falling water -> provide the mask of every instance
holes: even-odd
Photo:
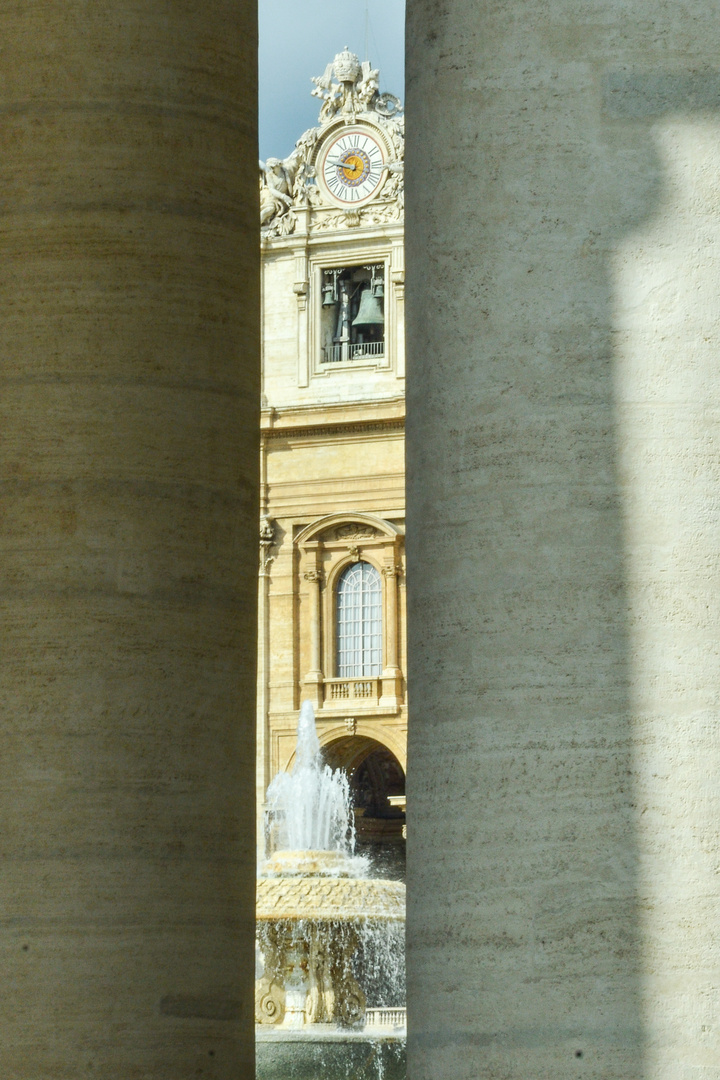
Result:
[[[328,765],[323,765],[312,704],[307,700],[302,706],[299,719],[295,766],[291,773],[282,772],[275,776],[267,791],[267,822],[271,846],[274,851],[334,851],[350,856],[354,855],[355,837],[354,823],[348,779],[342,770],[332,770]]]

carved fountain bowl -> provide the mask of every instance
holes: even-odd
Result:
[[[355,861],[337,852],[278,852],[263,866],[264,875],[257,880],[257,921],[310,920],[314,922],[342,923],[371,921],[402,922],[405,917],[405,886],[403,882],[352,876]]]

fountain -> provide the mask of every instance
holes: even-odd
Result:
[[[270,855],[257,882],[257,937],[265,968],[256,983],[256,1021],[258,1025],[258,1080],[343,1080],[350,1078],[397,1080],[404,1076],[404,1029],[393,1030],[393,1018],[404,1025],[403,1010],[397,1008],[402,979],[398,957],[403,948],[405,888],[402,882],[371,878],[368,860],[354,855],[354,823],[347,775],[323,765],[311,702],[304,702],[300,713],[294,772],[278,774],[268,788],[266,818]],[[377,997],[372,1017],[386,1020],[385,1029],[366,1023],[367,988]]]

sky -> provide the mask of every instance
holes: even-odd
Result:
[[[310,78],[324,73],[327,64],[346,46],[362,59],[370,59],[374,67],[380,69],[380,90],[393,93],[404,101],[404,24],[405,0],[259,0],[259,103],[260,157],[264,160],[269,156],[283,158],[289,155],[296,141],[305,130],[316,125],[321,101],[311,96],[312,85]]]

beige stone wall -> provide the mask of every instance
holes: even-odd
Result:
[[[252,792],[257,489],[257,182],[255,172],[255,8],[222,0],[168,6],[154,0],[50,4],[27,0],[3,9],[2,137],[0,478],[2,485],[2,750],[0,754],[3,859],[0,886],[3,1005],[0,1015],[0,1073],[9,1080],[233,1078],[252,1075],[251,997],[254,840]]]
[[[262,812],[267,784],[277,771],[292,765],[299,705],[307,697],[315,702],[321,743],[328,744],[353,736],[357,747],[370,746],[361,740],[375,739],[391,750],[405,768],[406,761],[407,714],[404,552],[404,378],[403,253],[401,225],[336,230],[311,239],[304,234],[264,242],[262,258],[263,331],[262,506],[276,530],[267,570],[261,577],[257,782],[259,859],[263,859]],[[383,571],[396,563],[400,574],[383,577],[384,626],[397,623],[398,676],[375,681],[370,699],[331,700],[326,680],[334,677],[334,576],[347,562],[352,541],[324,544],[321,556],[298,539],[328,515],[339,515],[345,524],[365,515],[397,536],[358,541],[362,555]],[[320,268],[386,260],[386,354],[380,363],[320,367],[318,335]],[[320,671],[312,676],[314,648],[318,650]],[[310,571],[320,573],[320,582],[307,580]],[[393,610],[390,591],[394,589],[398,609]]]
[[[717,727],[718,583],[717,460],[717,177],[720,163],[717,11],[712,4],[630,2],[481,5],[465,0],[419,1],[408,6],[408,560],[410,579],[410,680],[416,705],[410,734],[408,851],[409,1073],[413,1080],[589,1077],[711,1080],[718,1071],[718,750]]]
[[[261,625],[260,683],[266,678],[266,692],[259,704],[258,806],[261,815],[267,783],[278,770],[290,766],[295,745],[298,710],[305,697],[315,700],[321,744],[334,742],[350,734],[346,719],[355,719],[352,735],[377,739],[394,752],[404,769],[406,764],[407,687],[402,677],[400,699],[394,703],[347,701],[325,707],[305,678],[313,666],[310,625],[314,608],[313,584],[304,578],[311,561],[295,541],[310,525],[331,515],[353,522],[363,515],[391,524],[398,531],[396,563],[404,569],[397,581],[384,580],[385,589],[397,587],[398,656],[401,673],[407,670],[406,612],[404,566],[404,401],[398,398],[383,422],[372,403],[335,407],[310,421],[325,420],[325,427],[310,427],[304,409],[291,414],[297,426],[276,431],[264,430],[267,489],[267,511],[274,523],[276,541],[266,579],[261,578],[261,592],[267,589],[266,633]],[[333,571],[346,564],[351,541],[333,544],[321,560],[322,573],[320,645],[323,675],[333,677]],[[391,559],[387,538],[378,538],[359,542],[361,554],[382,569]]]
[[[262,256],[263,360],[263,399],[267,406],[280,409],[326,405],[351,401],[379,401],[404,395],[404,257],[402,224],[373,227],[345,228],[311,237],[302,233],[287,238],[264,241]],[[359,266],[369,261],[384,263],[386,268],[385,308],[387,343],[386,356],[376,363],[355,362],[350,370],[347,365],[319,365],[320,345],[319,334],[321,269],[334,266]]]

